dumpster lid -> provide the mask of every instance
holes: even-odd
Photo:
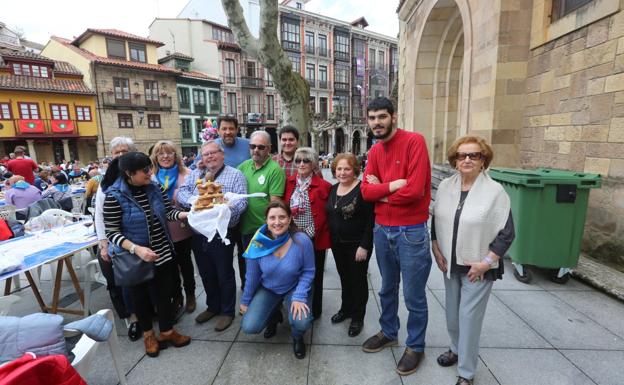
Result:
[[[539,168],[531,170],[527,169],[497,168],[493,168],[489,170],[489,175],[495,180],[508,183],[530,187],[542,187],[548,184],[558,184],[575,185],[579,188],[599,188],[601,185],[601,176],[597,174],[555,169],[547,168]]]

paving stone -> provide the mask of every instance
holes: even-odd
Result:
[[[84,378],[87,383],[91,385],[109,385],[118,383],[118,378],[115,370],[112,364],[112,357],[107,344],[100,344],[97,350],[95,359],[88,374]],[[144,345],[142,340],[132,342],[125,338],[118,337],[120,348],[122,369],[127,375],[133,367],[145,356]]]
[[[565,358],[562,354],[555,350],[529,349],[498,349],[486,348],[480,350],[480,355],[484,363],[500,383],[506,385],[546,385],[563,384],[586,385],[594,384],[591,379],[584,374]]]
[[[252,335],[243,333],[241,329],[236,338],[236,342],[253,342],[262,344],[266,343],[273,344],[291,344],[292,342],[291,330],[286,317],[286,310],[283,306],[282,313],[285,321],[277,325],[277,332],[275,336],[269,339],[265,339],[262,331],[258,334]],[[310,343],[312,336],[312,327],[304,336],[304,341],[308,344]]]
[[[308,380],[308,385],[331,385],[335,384],[346,385],[377,384],[401,384],[401,380],[395,371],[396,363],[390,348],[376,353],[363,353],[359,347],[351,346],[335,346],[313,345],[311,350]]]
[[[240,295],[240,290],[237,290],[237,300],[235,309],[235,316],[232,325],[224,331],[218,332],[214,330],[217,318],[217,316],[207,322],[199,325],[195,320],[197,315],[206,310],[205,299],[205,293],[202,293],[197,299],[197,309],[191,314],[185,313],[174,327],[181,333],[190,336],[194,339],[206,341],[220,341],[229,342],[234,341],[240,329],[241,317],[238,313],[238,307]]]
[[[557,348],[564,349],[624,349],[624,340],[610,332],[569,305],[548,292],[499,292],[495,295],[550,343]]]
[[[353,345],[360,346],[368,338],[380,330],[379,321],[380,312],[375,301],[374,294],[369,289],[369,299],[367,306],[363,329],[359,336],[353,337],[348,336],[348,330],[351,320],[348,319],[338,324],[331,324],[331,317],[339,310],[341,302],[340,291],[336,290],[325,290],[323,300],[323,312],[320,320],[314,321],[314,330],[312,340],[314,344],[341,345]]]
[[[445,368],[437,364],[437,357],[448,349],[439,348],[426,348],[424,359],[421,363],[419,368],[414,374],[407,376],[401,378],[404,385],[438,384],[454,384],[457,380],[457,367],[455,366]],[[475,376],[476,382],[480,385],[498,385],[497,381],[480,359]],[[403,353],[403,349],[397,348],[393,348],[395,356],[399,360]]]
[[[621,385],[624,377],[624,368],[621,363],[624,362],[624,352],[620,351],[599,351],[577,350],[562,350],[561,352],[581,370],[599,385]]]
[[[291,344],[269,344],[247,343],[236,343],[231,348],[213,384],[254,384],[258,385],[281,384],[306,384],[308,373],[309,357],[301,360],[294,357]],[[308,355],[311,350],[308,346]]]

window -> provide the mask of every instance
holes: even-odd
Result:
[[[266,86],[269,87],[273,87],[274,85],[272,75],[268,72],[270,71],[266,70]]]
[[[224,29],[217,28],[213,26],[212,29],[212,36],[214,40],[216,40],[229,43],[234,44],[236,43],[233,35],[232,32],[224,30]]]
[[[348,35],[344,35],[338,34],[335,40],[335,49],[334,47],[336,58],[342,60],[349,61],[349,39]]]
[[[313,88],[315,85],[315,65],[313,64],[307,63],[306,66],[306,80],[312,84],[310,84]]]
[[[319,109],[320,115],[322,119],[327,119],[328,115],[328,98],[324,97],[320,97],[319,100]]]
[[[327,45],[327,37],[328,36],[319,34],[318,37],[318,43],[319,55],[322,56],[328,56]]]
[[[14,63],[12,66],[14,75],[18,75],[38,77],[42,77],[46,78],[50,76],[49,75],[48,68],[45,66],[26,64],[22,64]]]
[[[259,113],[260,111],[259,107],[258,99],[257,95],[247,95],[246,99],[247,107],[246,112],[249,113]]]
[[[384,68],[385,70],[385,55],[384,51],[380,50],[378,52],[378,68],[383,70]]]
[[[368,56],[369,62],[369,68],[371,68],[371,69],[375,68],[376,56],[376,50],[371,48],[370,50],[369,48],[369,58]]]
[[[40,117],[39,112],[38,103],[18,103],[18,104],[20,111],[20,118],[23,119],[39,119]]]
[[[316,98],[314,97],[310,97],[309,103],[310,107],[310,110],[314,116],[315,112],[316,114]]]
[[[274,96],[272,95],[267,95],[267,120],[273,120],[275,119],[275,115],[274,108],[275,110],[274,101]]]
[[[216,111],[218,113],[220,110],[220,98],[219,91],[214,91],[210,90],[209,93],[210,110],[212,111]]]
[[[119,128],[133,128],[133,118],[132,114],[118,114],[118,122]]]
[[[593,0],[553,0],[552,19],[553,21],[558,19],[562,17],[591,2]]]
[[[226,59],[226,82],[232,84],[236,83],[236,77],[235,64],[234,60],[230,59]]]
[[[12,119],[11,115],[11,111],[10,104],[8,103],[0,103],[0,118],[1,120],[5,120]]]
[[[145,44],[129,43],[130,56],[130,60],[132,61],[139,62],[143,62],[143,63],[147,62],[146,57],[146,48]]]
[[[236,93],[228,93],[227,96],[227,113],[229,114],[236,115],[237,113],[237,100]]]
[[[178,95],[179,105],[180,109],[189,109],[190,107],[190,93],[188,88],[178,88]]]
[[[91,121],[92,119],[91,114],[91,110],[89,106],[76,106],[76,116],[78,121]]]
[[[191,124],[191,120],[189,119],[180,119],[182,138],[184,139],[188,139],[192,140],[193,138]]]
[[[349,81],[349,67],[345,65],[336,64],[335,67],[335,82],[342,83],[348,83]]]
[[[296,5],[297,9],[302,10],[303,8],[303,4],[301,2],[297,2]]]
[[[305,49],[306,53],[313,54],[315,53],[315,37],[313,32],[307,31],[305,33]]]
[[[321,66],[319,65],[318,73],[319,83],[319,88],[323,89],[327,88],[327,66]]]
[[[158,81],[146,80],[144,82],[144,86],[145,98],[146,102],[159,102]]]
[[[246,76],[251,77],[256,77],[256,63],[252,61],[247,61],[246,64]]]
[[[288,58],[291,62],[292,64],[292,68],[293,72],[300,73],[301,71],[300,55],[295,53],[287,52],[286,53]]]
[[[107,53],[109,58],[114,58],[126,60],[126,55],[125,42],[120,40],[110,39],[106,39]]]
[[[295,21],[288,19],[283,19],[281,26],[281,39],[283,48],[298,51],[300,48],[300,32],[299,23]]]
[[[51,114],[53,120],[68,120],[69,118],[68,105],[60,104],[50,104],[50,108]]]
[[[197,113],[205,113],[206,111],[206,94],[204,90],[198,89],[193,89],[193,96],[194,112]]]
[[[148,128],[161,128],[161,122],[160,115],[156,114],[148,114],[147,117],[148,124]]]
[[[126,78],[113,78],[114,84],[114,91],[116,100],[129,100],[130,98],[129,80]]]

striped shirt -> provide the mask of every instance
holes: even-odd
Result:
[[[154,265],[160,265],[172,259],[173,253],[171,249],[171,245],[168,241],[164,228],[158,220],[150,220],[152,215],[149,201],[144,189],[130,186],[132,192],[132,196],[144,211],[149,223],[150,245],[148,247],[158,255]],[[122,209],[120,203],[114,196],[107,194],[103,206],[103,213],[106,236],[109,241],[121,247],[123,241],[127,239],[122,233]],[[161,190],[166,211],[166,216],[168,221],[172,221],[179,220],[180,211],[174,209],[166,193]]]

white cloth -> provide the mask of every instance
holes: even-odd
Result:
[[[98,240],[107,240],[105,231],[105,227],[103,213],[103,208],[106,195],[102,190],[100,185],[97,190],[95,198],[95,207],[94,220],[96,232]]]
[[[465,262],[479,262],[486,256],[489,250],[489,245],[505,226],[510,212],[510,199],[502,186],[490,178],[486,172],[481,172],[477,178],[465,199],[462,210],[457,231],[456,252],[456,261],[458,265],[465,265]],[[433,209],[435,217],[435,227],[438,245],[449,266],[446,277],[450,277],[454,220],[460,199],[461,191],[461,174],[456,174],[440,182]],[[499,267],[497,261],[493,268]]]

